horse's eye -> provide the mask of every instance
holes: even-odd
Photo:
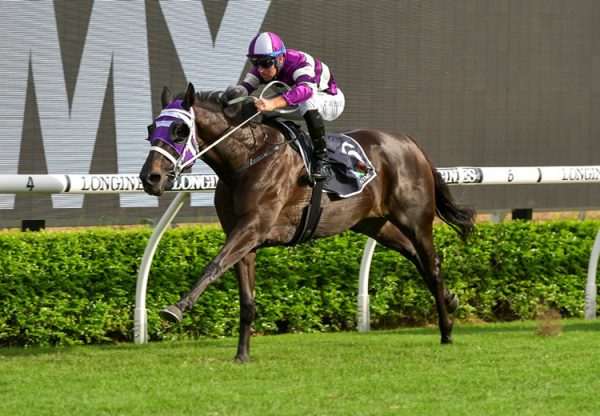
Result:
[[[174,121],[171,125],[169,129],[170,136],[172,141],[177,144],[182,144],[186,142],[190,135],[190,127],[185,124],[180,122],[176,123]]]

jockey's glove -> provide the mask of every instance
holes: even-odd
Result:
[[[238,85],[227,88],[221,96],[221,101],[224,107],[228,106],[230,101],[236,98],[248,96],[248,91],[242,85]]]

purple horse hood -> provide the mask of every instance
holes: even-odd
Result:
[[[195,137],[193,114],[191,110],[185,110],[182,105],[182,100],[175,100],[164,108],[154,122],[155,127],[151,134],[150,139],[151,142],[159,140],[171,146],[181,158],[183,154],[183,163],[193,158],[198,151],[198,149]],[[171,134],[171,125],[178,120],[182,121],[190,127],[190,135],[186,140],[181,143],[175,142]]]

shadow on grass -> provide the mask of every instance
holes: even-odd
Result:
[[[187,348],[192,344],[230,350],[235,347],[238,338],[232,337],[230,338],[220,339],[204,338],[193,340],[172,342],[168,341],[154,341],[149,344],[139,345],[132,343],[45,347],[0,347],[0,357],[21,357],[46,355],[77,354],[89,348],[96,350],[112,352],[137,350],[146,348],[174,350]],[[518,321],[506,323],[459,323],[455,324],[453,334],[456,337],[467,335],[492,334],[524,332],[534,332],[540,322],[534,321]],[[430,325],[421,327],[401,328],[386,330],[374,330],[366,334],[356,334],[360,336],[365,335],[385,336],[392,335],[417,335],[431,337],[440,334],[437,326]],[[564,333],[585,331],[590,332],[600,332],[600,320],[565,319],[560,321]],[[338,342],[334,339],[323,339],[315,338],[303,341],[307,344]],[[319,333],[318,336],[326,336],[326,333]],[[266,337],[278,337],[279,335],[272,335]],[[295,343],[300,342],[296,338]],[[279,341],[284,342],[283,338]]]
[[[107,351],[111,352],[126,351],[132,351],[138,349],[150,348],[155,349],[168,349],[168,350],[188,348],[191,344],[202,345],[210,345],[211,348],[216,348],[231,349],[235,344],[233,337],[231,342],[223,343],[221,339],[212,339],[204,338],[200,340],[170,341],[152,341],[148,344],[137,345],[133,343],[103,344],[87,344],[72,346],[43,346],[21,347],[16,346],[12,347],[0,347],[0,357],[24,357],[31,356],[71,354],[78,354],[87,349],[93,349],[96,351]]]
[[[539,321],[516,321],[505,323],[479,323],[475,324],[465,323],[455,323],[453,330],[453,336],[468,335],[473,335],[489,333],[503,333],[526,332],[534,331],[539,324]],[[566,319],[560,321],[564,332],[588,331],[593,332],[600,332],[600,320],[572,320]],[[425,335],[437,334],[439,331],[437,326],[428,325],[423,327],[400,328],[392,330],[384,330],[380,332],[383,335],[387,334],[392,335],[402,334],[419,335]]]
[[[4,347],[0,348],[0,357],[20,357],[48,355],[52,354],[55,355],[68,354],[73,352],[74,347],[40,347],[36,346],[32,347],[18,347]]]
[[[567,322],[564,327],[565,332],[578,331],[589,331],[600,332],[600,320],[580,320],[576,321],[562,321]]]

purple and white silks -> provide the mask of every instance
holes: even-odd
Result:
[[[289,91],[281,95],[289,105],[297,105],[307,100],[312,96],[314,91],[320,91],[325,92],[331,95],[336,95],[338,91],[338,87],[328,66],[319,60],[304,52],[288,49],[284,54],[284,62],[277,75],[276,79],[292,87],[293,88]],[[257,68],[253,68],[246,76],[242,84],[250,94],[262,84],[267,84],[262,78]]]

